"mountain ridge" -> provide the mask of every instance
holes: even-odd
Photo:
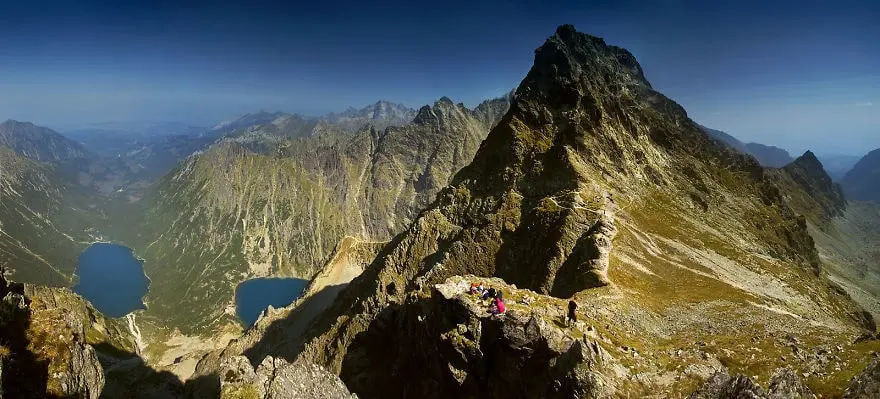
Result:
[[[78,143],[65,137],[51,129],[35,125],[29,122],[20,122],[10,119],[0,124],[0,145],[4,145],[21,155],[42,162],[59,162],[88,157],[90,153]]]
[[[469,162],[493,121],[480,119],[482,115],[446,100],[427,107],[425,120],[414,118],[412,123],[380,129],[369,127],[353,133],[319,123],[314,134],[298,137],[279,137],[272,126],[250,128],[247,134],[227,137],[201,153],[187,159],[158,185],[139,238],[132,238],[138,254],[147,259],[147,274],[156,280],[174,283],[153,283],[150,296],[154,298],[151,314],[172,315],[173,325],[187,332],[202,331],[220,320],[233,323],[232,291],[237,283],[249,277],[270,276],[311,277],[344,236],[351,235],[366,241],[385,241],[404,228],[447,182],[452,174]],[[183,313],[173,305],[181,294],[190,291],[207,293]],[[503,101],[487,104],[481,109],[503,106]],[[187,265],[180,271],[173,265]]]
[[[847,195],[853,199],[867,201],[880,201],[880,149],[875,149],[867,154],[858,161],[849,172],[845,174],[841,182]]]
[[[700,125],[700,128],[712,137],[729,146],[743,153],[754,156],[763,166],[781,168],[795,160],[787,151],[781,148],[753,142],[744,143],[733,136],[725,132]]]
[[[267,356],[312,360],[339,374],[351,390],[365,397],[399,396],[405,392],[430,398],[493,392],[479,370],[496,354],[465,319],[451,331],[446,314],[428,311],[438,285],[450,278],[468,275],[502,279],[506,285],[559,299],[575,295],[580,303],[594,303],[607,314],[596,326],[616,337],[603,349],[617,359],[630,352],[626,331],[639,331],[638,353],[663,351],[650,343],[655,339],[667,345],[686,345],[707,337],[699,332],[710,328],[726,356],[749,356],[729,349],[750,339],[765,348],[777,347],[785,334],[835,341],[872,327],[858,306],[823,276],[819,256],[803,219],[788,205],[771,175],[752,158],[717,145],[690,120],[682,107],[652,89],[632,54],[564,25],[536,51],[534,65],[520,85],[509,110],[481,144],[472,162],[456,174],[433,202],[367,266],[299,336],[287,320],[297,320],[297,309],[251,336],[248,343],[230,345],[224,353],[244,352],[254,363]],[[583,356],[576,379],[564,385],[581,397],[623,382]],[[645,381],[626,386],[628,391],[679,394],[695,389],[694,380],[685,379],[667,386]],[[678,361],[661,356],[617,363],[634,372],[652,374]],[[755,338],[741,327],[756,323],[778,332]],[[524,323],[510,332],[530,336],[532,321]],[[530,393],[528,384],[555,384],[542,380],[514,382]],[[413,374],[412,364],[424,365],[430,375]],[[751,371],[769,379],[773,366]],[[778,355],[765,354],[762,362],[780,364]],[[534,362],[550,362],[541,348]],[[737,311],[736,322],[720,315]],[[409,345],[394,351],[386,342]],[[211,369],[208,357],[199,368]]]

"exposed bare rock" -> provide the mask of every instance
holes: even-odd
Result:
[[[766,397],[764,390],[753,382],[750,378],[740,374],[732,376],[725,372],[717,372],[709,378],[709,380],[696,391],[688,397],[691,399],[761,399]]]
[[[445,98],[422,108],[412,122],[380,129],[368,127],[352,133],[323,122],[316,125],[317,134],[293,139],[278,134],[276,124],[253,126],[238,136],[231,137],[186,160],[160,183],[153,199],[135,248],[146,260],[145,271],[155,282],[147,299],[152,304],[147,312],[186,333],[211,331],[217,323],[228,322],[234,308],[231,303],[235,285],[250,277],[273,276],[311,277],[331,255],[335,246],[347,235],[363,241],[387,241],[404,229],[436,196],[456,172],[470,162],[489,130],[510,104],[503,98],[484,105],[479,113]],[[378,112],[398,112],[379,103]],[[183,300],[189,304],[183,310],[177,305]]]
[[[816,397],[807,385],[790,368],[786,368],[777,372],[777,373],[770,382],[768,398],[771,399],[815,399]]]
[[[0,359],[3,364],[2,392],[10,397],[21,398],[38,398],[47,396],[72,396],[95,399],[101,395],[105,382],[103,370],[94,348],[86,342],[89,319],[81,320],[78,312],[56,307],[46,308],[34,302],[39,300],[28,297],[22,284],[10,284],[3,277],[0,268],[0,295],[2,299],[0,306],[0,344],[6,349]]]
[[[225,399],[242,398],[288,399],[352,399],[358,397],[350,393],[338,377],[328,372],[315,364],[306,362],[296,362],[292,364],[280,359],[268,357],[254,370],[246,357],[240,356],[227,359],[221,369],[221,397]]]
[[[748,377],[741,374],[732,375],[724,371],[715,372],[702,386],[689,396],[690,399],[815,399],[816,397],[797,375],[791,369],[780,369],[773,377],[770,383],[769,391],[764,390]]]
[[[880,358],[875,357],[867,367],[858,375],[852,380],[844,395],[844,398],[855,399],[863,399],[876,398],[880,397]]]

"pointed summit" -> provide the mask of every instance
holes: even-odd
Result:
[[[722,148],[690,120],[682,107],[651,88],[632,54],[564,24],[536,51],[534,65],[516,91],[510,109],[482,143],[472,163],[460,171],[403,233],[397,235],[300,338],[291,338],[283,326],[268,334],[284,334],[283,343],[252,346],[247,355],[259,359],[270,353],[315,361],[340,374],[350,389],[366,397],[399,397],[416,392],[428,397],[482,396],[483,382],[514,389],[499,396],[531,396],[551,385],[568,387],[550,397],[615,396],[594,391],[596,378],[554,384],[554,375],[509,379],[505,373],[487,377],[482,367],[497,361],[523,371],[522,357],[501,355],[497,332],[512,326],[507,321],[491,327],[437,301],[437,285],[457,275],[472,281],[498,277],[508,285],[565,300],[574,296],[594,298],[617,292],[628,305],[617,307],[608,324],[638,319],[658,309],[670,309],[665,315],[689,329],[701,330],[694,320],[718,320],[718,311],[689,308],[688,304],[708,298],[737,301],[743,293],[757,297],[769,296],[739,276],[779,272],[758,262],[747,267],[733,260],[762,255],[799,272],[774,275],[785,286],[819,287],[818,281],[800,271],[819,265],[818,254],[802,220],[789,208],[755,159]],[[543,323],[528,306],[520,315],[525,331],[541,331]],[[554,370],[555,359],[529,357],[541,371]],[[428,121],[438,110],[423,106],[417,118]],[[619,377],[598,371],[596,377],[613,381]],[[395,342],[400,349],[389,353],[387,342]],[[466,283],[453,295],[465,298]],[[677,310],[688,308],[688,318],[680,317]],[[419,370],[410,370],[413,364],[426,365]],[[577,353],[575,363],[588,359]],[[613,328],[633,327],[622,322]],[[481,370],[479,376],[466,370]]]

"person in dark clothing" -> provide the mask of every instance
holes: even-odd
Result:
[[[482,297],[483,300],[485,300],[489,298],[495,298],[496,296],[496,292],[495,288],[489,288],[489,289],[485,291]]]
[[[569,325],[571,325],[576,322],[577,322],[577,317],[576,310],[578,306],[574,299],[569,300],[568,309],[568,314],[567,321]]]

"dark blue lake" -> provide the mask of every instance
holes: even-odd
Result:
[[[236,311],[237,315],[243,324],[250,326],[254,324],[264,309],[271,305],[276,308],[284,307],[290,304],[301,295],[308,281],[303,279],[289,278],[256,278],[240,283],[235,291]]]
[[[76,273],[80,281],[72,290],[87,299],[101,312],[110,317],[121,317],[134,310],[146,308],[141,300],[147,293],[149,282],[143,271],[143,262],[136,258],[131,249],[120,245],[105,243],[97,243],[88,247],[79,257]]]

